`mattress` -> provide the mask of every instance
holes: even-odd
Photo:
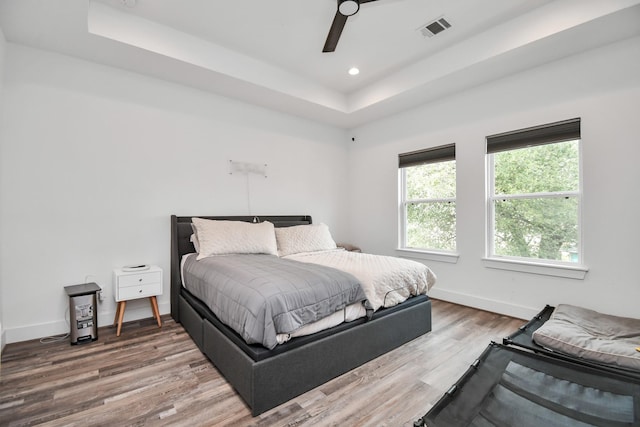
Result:
[[[604,314],[592,310],[565,304],[561,304],[556,307],[551,316],[542,326],[532,333],[532,338],[538,345],[573,356],[603,364],[632,369],[640,371],[640,351],[636,350],[640,345],[640,319],[635,319]]]
[[[306,264],[284,259],[271,255],[257,255],[253,254],[210,257],[197,261],[194,253],[185,257],[183,264],[184,287],[205,303],[220,320],[234,330],[249,344],[258,343],[271,350],[278,344],[277,335],[292,333],[306,325],[343,310],[349,305],[364,301],[366,297],[358,281],[348,273],[322,266]]]

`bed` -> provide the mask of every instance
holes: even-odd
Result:
[[[270,349],[259,343],[248,344],[243,337],[220,320],[204,302],[182,286],[181,267],[183,256],[195,251],[191,240],[192,230],[192,217],[180,217],[173,215],[171,219],[171,313],[173,318],[183,325],[201,351],[208,357],[249,406],[254,417],[361,365],[430,331],[431,327],[431,302],[426,295],[414,296],[401,303],[391,303],[364,317],[308,335],[293,338]],[[273,224],[277,230],[295,226],[312,224],[311,216],[240,216],[224,217],[198,216],[208,220],[253,222],[258,221],[267,221]]]

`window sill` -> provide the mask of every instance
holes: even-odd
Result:
[[[411,258],[421,260],[426,260],[443,262],[450,263],[457,263],[460,254],[454,253],[439,252],[420,250],[397,248],[396,252],[400,257],[407,258]]]
[[[567,265],[551,264],[537,263],[507,259],[491,258],[483,258],[482,261],[485,267],[490,268],[521,272],[535,274],[583,280],[588,272],[588,267],[581,265]]]

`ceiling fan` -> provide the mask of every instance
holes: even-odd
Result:
[[[337,10],[324,46],[323,52],[334,52],[348,17],[356,14],[359,10],[361,4],[378,0],[337,0]]]

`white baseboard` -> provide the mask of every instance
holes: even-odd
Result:
[[[429,296],[433,298],[484,310],[525,320],[529,320],[539,313],[540,307],[536,308],[526,307],[501,301],[483,298],[473,295],[450,291],[443,289],[434,288],[429,292]]]
[[[0,325],[0,356],[4,350],[6,343],[6,334],[4,330]]]
[[[126,322],[153,317],[153,313],[148,299],[144,298],[145,299],[127,301],[123,322]],[[102,313],[98,313],[98,325],[103,326],[112,325],[114,322],[115,312],[104,312]],[[170,313],[170,302],[162,303],[158,302],[159,311],[161,315]]]
[[[429,292],[429,296],[433,298],[510,316],[525,320],[529,320],[539,312],[540,308],[532,308],[480,297],[472,295],[435,288]],[[64,319],[59,321],[7,329],[3,331],[1,341],[3,348],[5,344],[67,333],[69,329],[68,324]],[[152,313],[148,299],[128,301],[124,318],[125,322],[152,317]],[[112,325],[116,311],[98,312],[98,327]],[[170,302],[159,303],[159,310],[161,314],[170,314]]]
[[[45,337],[58,335],[66,333],[69,331],[67,322],[60,320],[59,321],[28,325],[5,329],[7,344],[35,339]]]
[[[52,322],[30,325],[7,329],[2,332],[2,347],[6,344],[31,340],[51,336],[64,334],[69,332],[68,320],[59,320]],[[125,311],[124,322],[132,321],[152,317],[153,315],[148,299],[138,300],[128,301]],[[98,327],[112,325],[115,317],[115,311],[98,312]],[[170,313],[170,302],[158,303],[160,315]]]

